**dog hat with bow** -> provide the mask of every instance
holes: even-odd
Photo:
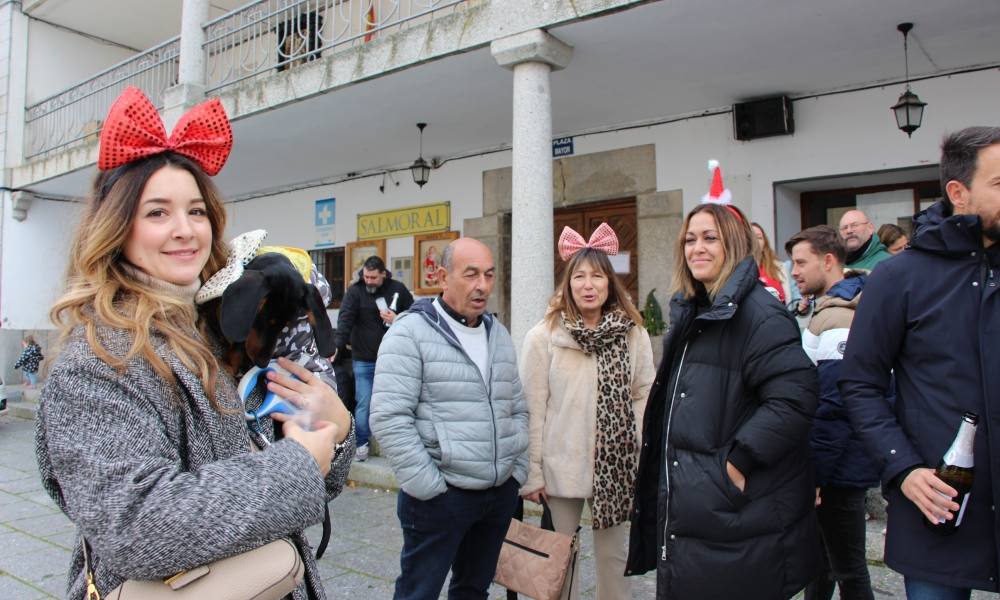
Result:
[[[229,249],[227,264],[204,283],[195,296],[195,304],[202,304],[215,298],[221,297],[226,288],[242,276],[245,265],[255,258],[267,233],[265,229],[259,229],[244,233],[236,237],[228,243]]]

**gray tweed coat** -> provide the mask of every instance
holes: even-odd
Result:
[[[127,579],[158,579],[286,537],[295,542],[306,564],[305,583],[290,596],[296,600],[325,597],[312,550],[302,530],[323,520],[325,502],[340,494],[354,453],[354,433],[349,434],[347,448],[338,454],[325,481],[307,449],[292,440],[282,440],[259,452],[250,452],[249,438],[233,381],[221,372],[216,398],[222,406],[234,408],[232,414],[222,414],[212,407],[197,377],[170,352],[164,337],[154,336],[154,347],[172,369],[177,381],[165,382],[144,359],[132,359],[122,374],[96,357],[80,331],[71,337],[53,365],[42,393],[36,428],[36,451],[43,483],[49,494],[89,541],[97,586],[102,596]],[[79,539],[70,566],[67,599],[84,599],[86,585]],[[103,328],[98,334],[111,353],[123,357],[131,343],[127,332]]]

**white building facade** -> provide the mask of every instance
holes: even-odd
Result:
[[[0,232],[0,357],[7,370],[26,331],[49,335],[48,309],[63,289],[67,246],[96,167],[97,136],[107,109],[126,84],[140,86],[163,112],[168,128],[185,109],[211,95],[220,97],[233,121],[235,144],[229,163],[215,180],[228,200],[229,235],[264,227],[268,243],[308,248],[330,277],[343,285],[357,259],[375,247],[409,287],[433,293],[422,272],[427,255],[453,235],[476,236],[495,249],[500,278],[490,305],[520,337],[541,316],[558,270],[552,241],[565,223],[589,233],[604,219],[615,225],[629,254],[617,263],[641,307],[650,291],[667,306],[677,233],[684,214],[708,189],[707,159],[718,159],[736,204],[765,229],[776,247],[804,226],[835,220],[848,206],[861,205],[877,221],[907,224],[910,214],[940,195],[936,168],[942,135],[970,125],[998,125],[1000,89],[1000,5],[992,0],[888,0],[875,5],[861,0],[739,3],[519,0],[290,0],[136,3],[125,0],[28,0],[0,3],[0,147],[4,170]],[[794,117],[793,133],[737,141],[733,104],[785,95]],[[890,109],[905,88],[903,40],[895,25],[913,21],[909,50],[910,87],[927,104],[921,126],[910,138],[897,128]],[[415,185],[408,168],[421,151],[417,123],[425,123],[421,156],[434,166],[424,186]],[[774,124],[758,112],[760,135]]]

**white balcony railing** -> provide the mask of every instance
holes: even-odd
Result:
[[[126,86],[132,85],[141,88],[159,110],[163,108],[163,91],[177,83],[179,63],[179,36],[122,62],[61,93],[25,108],[25,158],[30,158],[83,141],[96,139],[111,104]]]
[[[461,4],[468,0],[260,0],[233,11],[206,24],[205,54],[207,69],[207,89],[212,92],[254,77],[284,70],[318,58],[325,53],[337,51],[341,47],[364,44],[392,30],[429,20],[438,12]]]
[[[430,20],[442,11],[471,1],[467,0],[257,0],[204,24],[206,39],[204,45],[207,92],[217,94],[220,90],[248,79],[292,68],[343,48],[367,43],[392,31]],[[158,109],[162,109],[164,92],[178,81],[180,41],[177,37],[120,63],[58,94],[26,108],[25,123],[25,155],[28,159],[75,144],[97,139],[109,106],[127,85],[134,85],[143,90]]]

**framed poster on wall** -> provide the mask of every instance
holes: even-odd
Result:
[[[412,294],[417,295],[433,295],[441,292],[437,279],[437,270],[440,265],[441,255],[446,245],[459,237],[459,233],[455,231],[445,232],[414,236],[414,252],[413,281]]]
[[[366,259],[372,256],[380,256],[384,261],[386,254],[386,244],[384,239],[372,240],[352,242],[348,242],[345,246],[344,261],[345,259],[345,289],[350,286],[353,282],[357,281],[358,273]]]

